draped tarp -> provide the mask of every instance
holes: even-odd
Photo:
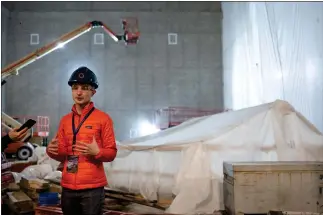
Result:
[[[224,209],[222,191],[223,167],[223,161],[323,161],[323,136],[315,127],[291,106],[286,102],[278,100],[275,102],[236,111],[231,111],[209,116],[193,119],[174,127],[149,136],[129,140],[118,144],[118,157],[111,163],[106,163],[105,168],[110,187],[141,194],[147,199],[156,200],[166,195],[171,196],[173,193],[176,197],[167,212],[175,214],[186,214],[211,213],[216,210]]]
[[[230,109],[239,109],[269,102],[279,99],[288,101],[317,127],[321,131],[323,131],[323,11],[323,2],[223,2],[222,6],[223,14],[223,51],[225,106]]]

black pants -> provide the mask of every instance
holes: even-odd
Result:
[[[63,188],[61,198],[61,203],[63,215],[102,215],[103,213],[103,209],[105,196],[104,187],[100,187],[100,188],[89,189],[79,190],[72,190],[65,188]]]

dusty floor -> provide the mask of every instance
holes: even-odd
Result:
[[[166,213],[162,210],[146,206],[134,203],[127,206],[127,211],[134,213],[141,214],[162,214]]]

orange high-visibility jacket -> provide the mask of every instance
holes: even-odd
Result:
[[[94,135],[100,151],[96,156],[87,156],[74,151],[74,155],[78,155],[78,169],[77,173],[68,173],[66,168],[67,166],[67,155],[73,155],[72,147],[73,143],[72,118],[74,113],[75,130],[84,117],[94,106],[93,101],[84,108],[84,109],[81,115],[78,114],[74,105],[72,108],[72,112],[66,115],[61,119],[57,136],[59,147],[59,154],[57,155],[52,154],[47,151],[47,153],[51,158],[64,163],[64,168],[62,174],[61,186],[69,189],[76,190],[103,187],[107,185],[107,181],[103,165],[103,162],[110,162],[115,159],[117,152],[112,120],[109,115],[95,108],[89,117],[85,120],[76,136],[76,141],[88,143],[92,143]]]

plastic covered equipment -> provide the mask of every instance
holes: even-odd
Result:
[[[134,193],[139,193],[147,199],[156,200],[165,196],[176,196],[167,211],[168,213],[179,214],[214,213],[214,211],[224,209],[222,192],[223,172],[223,161],[323,161],[323,136],[314,125],[288,103],[281,100],[277,101],[254,107],[192,119],[172,128],[167,129],[155,134],[122,142],[118,146],[118,151],[122,156],[118,157],[111,163],[105,163],[106,173],[110,187],[124,190]]]

